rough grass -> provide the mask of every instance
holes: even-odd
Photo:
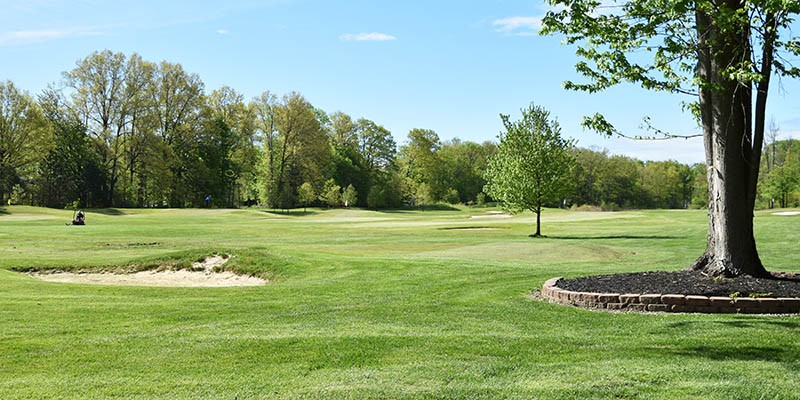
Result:
[[[14,206],[0,212],[0,399],[130,399],[395,398],[720,398],[797,398],[800,366],[800,318],[738,315],[613,314],[574,309],[532,300],[527,294],[551,277],[683,268],[704,250],[705,211],[640,211],[615,213],[544,211],[543,239],[528,239],[535,218],[529,213],[509,219],[481,219],[480,226],[505,228],[491,231],[444,230],[440,228],[476,226],[470,215],[486,213],[487,209],[378,212],[357,210],[310,210],[306,213],[275,214],[259,210],[100,210],[87,212],[87,227],[66,227],[70,211]],[[266,286],[238,288],[144,288],[46,283],[13,271],[48,268],[64,269],[187,263],[216,252],[238,256],[225,266],[242,273],[265,275],[273,282]],[[768,269],[800,272],[800,216],[786,217],[760,212],[755,219],[759,250]]]

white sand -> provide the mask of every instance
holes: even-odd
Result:
[[[202,262],[197,262],[192,264],[193,269],[203,268],[203,271],[177,270],[155,271],[144,271],[133,273],[108,273],[38,272],[30,273],[29,275],[48,282],[71,283],[128,286],[192,287],[217,287],[254,286],[267,284],[268,280],[250,276],[238,275],[228,271],[213,272],[213,268],[223,265],[230,257],[219,255],[208,257]]]
[[[787,216],[789,216],[800,215],[800,212],[796,211],[790,211],[788,212],[778,212],[772,213],[772,215]]]

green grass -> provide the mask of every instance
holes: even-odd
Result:
[[[310,209],[308,213],[276,214],[255,210],[100,210],[87,212],[87,227],[67,227],[73,212],[12,205],[0,211],[0,399],[98,399],[445,398],[719,398],[783,399],[800,397],[800,317],[722,315],[613,314],[576,309],[532,300],[527,294],[551,277],[684,268],[704,249],[706,215],[704,211],[638,211],[614,213],[571,212],[547,209],[543,215],[544,240],[528,238],[536,218],[528,213],[509,219],[469,219],[470,214],[484,214],[488,209],[384,212]],[[79,285],[43,282],[14,271],[33,269],[82,269],[154,266],[164,262],[183,264],[217,251],[235,254],[227,268],[272,279],[267,286],[238,288],[159,288]],[[756,233],[760,253],[767,269],[800,272],[800,217],[773,216],[767,211],[756,213]],[[498,230],[466,231],[442,229],[457,227],[502,227]],[[154,246],[126,246],[155,242]]]

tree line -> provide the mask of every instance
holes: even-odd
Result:
[[[365,118],[356,119],[342,112],[326,113],[295,92],[279,96],[268,91],[250,100],[229,86],[207,92],[202,79],[173,62],[148,62],[136,54],[128,56],[106,50],[92,53],[35,97],[8,82],[0,82],[0,202],[55,207],[233,207],[256,205],[272,208],[291,208],[315,205],[395,208],[407,205],[423,206],[437,202],[479,204],[492,200],[485,192],[487,166],[498,152],[496,143],[440,139],[434,130],[412,129],[399,147],[386,127]],[[646,162],[596,149],[575,148],[565,196],[548,200],[546,206],[597,206],[607,209],[704,207],[708,199],[704,165],[686,165],[674,161]],[[760,202],[765,206],[797,206],[800,146],[795,141],[776,141],[777,128],[764,153]]]

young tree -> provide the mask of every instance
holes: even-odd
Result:
[[[333,207],[338,206],[341,202],[342,198],[341,191],[341,187],[335,183],[334,179],[329,179],[325,184],[324,188],[320,194],[320,200],[327,204],[329,207]]]
[[[561,138],[561,129],[557,121],[550,121],[549,112],[543,108],[532,104],[526,109],[522,109],[522,120],[511,122],[508,115],[500,115],[506,131],[499,136],[498,153],[490,159],[486,174],[487,183],[485,192],[495,199],[502,201],[509,210],[516,212],[527,209],[537,214],[536,232],[533,237],[541,237],[540,219],[542,208],[547,202],[555,200],[568,188],[568,180],[573,159],[572,153],[573,141]]]
[[[347,186],[347,187],[342,194],[342,200],[347,207],[354,206],[357,202],[358,194],[354,186],[351,184]]]
[[[595,92],[625,81],[641,85],[645,89],[692,95],[698,101],[690,106],[703,129],[709,191],[709,223],[706,250],[690,268],[711,275],[737,276],[742,274],[768,276],[758,255],[753,234],[753,213],[764,134],[768,90],[772,74],[794,77],[800,76],[800,70],[788,63],[780,51],[785,51],[793,57],[800,55],[797,36],[793,37],[789,25],[800,10],[798,1],[734,0],[663,1],[627,0],[610,9],[597,0],[548,0],[556,8],[543,18],[543,33],[563,33],[567,44],[582,43],[576,53],[589,62],[581,61],[576,65],[577,70],[590,79],[589,83],[579,84],[567,82],[565,88]],[[584,120],[584,126],[609,134],[620,134],[600,114]],[[647,62],[646,54],[653,54],[652,62]]]
[[[317,196],[313,187],[310,182],[304,182],[298,189],[298,199],[304,208],[304,212],[306,212],[306,207],[310,205],[316,200]]]

